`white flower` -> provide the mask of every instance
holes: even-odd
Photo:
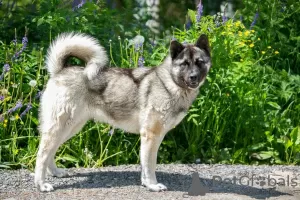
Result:
[[[129,40],[129,46],[132,45],[138,46],[143,44],[145,40],[145,39],[142,35],[138,35],[133,38],[134,39]]]
[[[19,84],[13,83],[12,86],[13,88],[17,88]]]
[[[37,81],[35,80],[31,80],[29,83],[29,84],[31,87],[35,87],[37,85]]]

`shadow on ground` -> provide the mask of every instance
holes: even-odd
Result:
[[[81,179],[78,182],[70,184],[65,184],[54,187],[58,190],[80,188],[114,188],[130,186],[135,186],[140,185],[140,173],[135,171],[119,171],[115,172],[104,171],[100,172],[96,172],[78,173],[71,177]],[[258,199],[264,199],[273,197],[277,197],[283,195],[291,195],[283,192],[276,191],[275,188],[258,188],[246,185],[240,185],[221,183],[220,182],[216,183],[212,179],[202,178],[200,176],[200,181],[206,189],[205,193],[211,193],[218,194],[222,193],[227,194],[232,194],[243,195]],[[176,173],[157,172],[157,177],[158,181],[166,185],[169,191],[173,191],[184,192],[187,196],[192,183],[192,178],[191,173],[184,175]]]

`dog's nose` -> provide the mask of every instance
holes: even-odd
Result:
[[[197,75],[191,74],[190,77],[189,77],[191,82],[196,82],[197,80]]]

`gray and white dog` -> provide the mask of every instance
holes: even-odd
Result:
[[[193,101],[197,97],[200,87],[204,82],[211,65],[210,50],[208,39],[206,35],[201,35],[194,46],[190,44],[185,45],[173,40],[170,45],[170,54],[160,66],[149,68],[141,68],[127,69],[106,67],[108,58],[104,48],[92,37],[77,33],[67,33],[59,36],[52,44],[48,51],[46,62],[46,67],[51,75],[41,99],[40,112],[40,127],[41,139],[36,161],[35,176],[35,185],[41,191],[53,191],[52,185],[45,182],[46,171],[54,176],[61,177],[68,175],[66,171],[57,167],[54,159],[57,149],[80,130],[87,121],[93,119],[100,122],[107,123],[131,133],[139,133],[141,138],[140,158],[142,167],[141,180],[142,184],[152,191],[162,191],[167,189],[165,185],[157,182],[155,172],[158,149],[166,133],[180,122],[186,114]],[[71,56],[77,57],[86,62],[86,67],[72,66],[66,66],[66,60]]]

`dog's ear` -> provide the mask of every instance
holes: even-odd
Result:
[[[203,34],[198,38],[198,39],[195,45],[196,46],[205,51],[208,55],[209,57],[210,55],[210,48],[209,41],[207,35]]]
[[[172,40],[170,46],[170,52],[172,60],[174,59],[183,51],[184,47],[182,44],[175,40]]]

